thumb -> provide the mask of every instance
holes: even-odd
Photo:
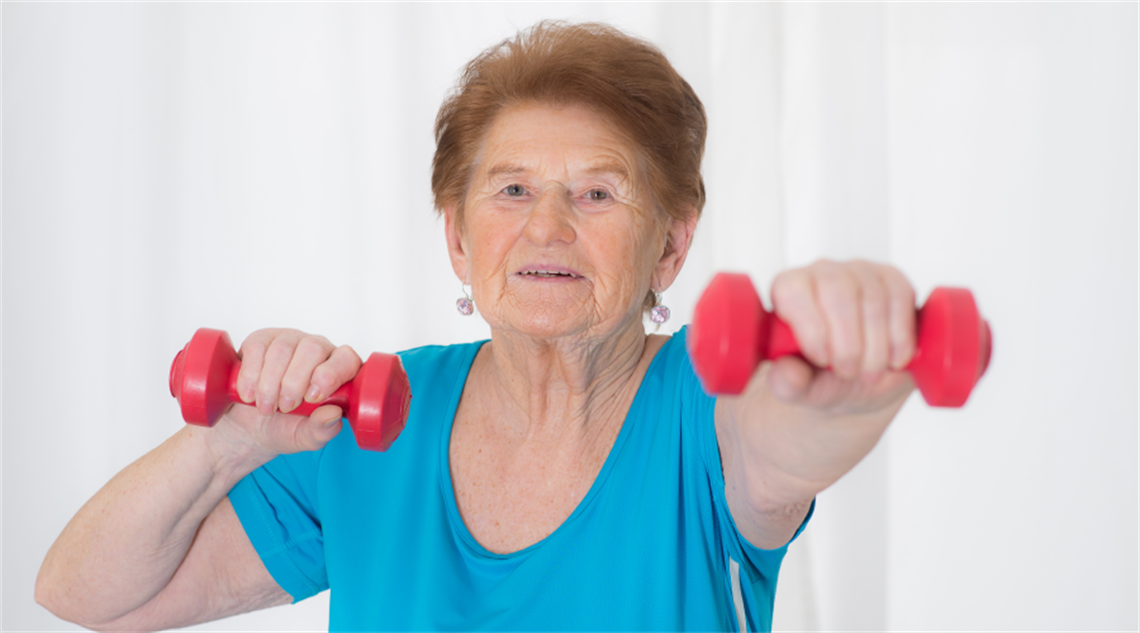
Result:
[[[328,442],[339,434],[343,425],[342,418],[343,412],[341,408],[335,405],[325,405],[314,410],[306,422],[306,432],[317,449],[324,446]]]
[[[777,399],[789,403],[800,403],[806,398],[816,371],[803,360],[794,356],[784,356],[772,362],[767,376],[768,388]]]

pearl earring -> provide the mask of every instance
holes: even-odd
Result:
[[[473,314],[474,310],[474,303],[466,289],[466,285],[461,283],[461,290],[463,291],[464,297],[459,298],[456,302],[457,311],[464,316],[469,316]]]

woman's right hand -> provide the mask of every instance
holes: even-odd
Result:
[[[247,405],[233,405],[209,434],[211,444],[223,443],[230,450],[255,452],[257,461],[267,460],[278,454],[318,450],[341,431],[343,411],[336,405],[321,406],[306,417],[289,414],[303,401],[313,403],[328,398],[335,390],[355,376],[363,362],[351,347],[333,345],[327,338],[289,329],[271,328],[256,331],[244,340],[238,353],[242,361],[237,383],[238,394]]]

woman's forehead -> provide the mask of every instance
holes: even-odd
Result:
[[[563,168],[585,176],[609,175],[629,180],[638,166],[637,151],[608,119],[595,111],[582,106],[554,106],[533,104],[506,109],[492,124],[481,149],[478,169],[488,178],[529,174],[538,171]]]

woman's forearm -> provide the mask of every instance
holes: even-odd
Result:
[[[873,449],[911,390],[910,382],[897,380],[897,385],[885,391],[875,407],[865,411],[836,411],[783,402],[767,389],[769,365],[760,368],[741,397],[718,399],[716,413],[717,435],[730,510],[742,534],[756,546],[768,549],[780,546],[792,537],[810,507],[813,498],[848,472]]]
[[[204,518],[215,508],[237,481],[266,461],[266,455],[222,455],[209,443],[208,430],[187,426],[154,450],[122,470],[82,507],[49,550],[36,581],[36,600],[58,616],[93,628],[115,620],[149,602],[166,586],[185,557]]]

